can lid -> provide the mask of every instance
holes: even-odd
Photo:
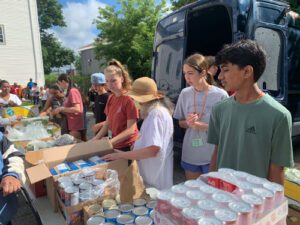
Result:
[[[198,221],[198,225],[223,225],[223,223],[217,219],[215,218],[211,218],[203,217],[199,220]]]
[[[263,185],[263,187],[269,190],[276,192],[283,192],[284,189],[282,185],[275,183],[269,182],[265,182]]]
[[[204,211],[201,209],[197,207],[192,207],[188,208],[184,208],[182,212],[183,216],[189,219],[197,220],[201,218],[201,216],[205,215],[204,214]]]
[[[212,196],[213,200],[215,200],[217,202],[225,203],[229,202],[233,199],[229,194],[220,192],[216,192],[218,193],[214,193]]]
[[[250,175],[245,179],[249,182],[255,184],[262,184],[266,182],[267,180],[262,178],[251,175]]]
[[[149,201],[146,205],[146,207],[151,209],[155,208],[157,202],[154,200]]]
[[[240,178],[247,178],[248,176],[252,176],[251,175],[245,172],[241,171],[235,171],[234,170],[233,175]]]
[[[238,216],[237,213],[227,209],[217,209],[214,213],[215,217],[221,221],[226,222],[232,222],[236,221]]]
[[[147,215],[148,213],[148,208],[147,208],[144,206],[140,206],[133,209],[133,214],[138,216]]]
[[[112,219],[117,218],[118,215],[120,215],[120,211],[115,209],[110,209],[112,210],[108,210],[104,211],[104,214],[105,218]]]
[[[212,200],[207,199],[203,200],[198,201],[198,203],[197,204],[199,208],[206,210],[214,210],[216,209],[218,205],[217,202],[216,202]]]
[[[138,216],[135,221],[136,225],[149,225],[153,224],[153,221],[150,217],[146,216]]]
[[[191,188],[197,188],[205,184],[203,181],[197,179],[195,180],[191,180],[185,181],[184,185]]]
[[[167,190],[163,190],[165,191],[160,191],[157,196],[158,199],[161,200],[167,201],[172,200],[170,199],[176,195],[171,191]]]
[[[175,185],[170,189],[175,193],[183,194],[185,193],[189,190],[186,186],[182,184],[177,184],[179,185]]]
[[[200,190],[204,192],[205,193],[212,194],[219,191],[219,190],[209,185],[204,185],[200,187]]]
[[[242,200],[252,205],[261,205],[263,203],[263,199],[260,197],[256,195],[249,194],[245,194],[241,196]]]
[[[145,199],[139,198],[134,200],[133,199],[133,204],[137,206],[147,205],[145,204],[147,203]]]
[[[172,207],[173,206],[177,208],[180,208],[181,209],[189,207],[191,205],[191,201],[188,198],[184,197],[173,197],[171,200]]]
[[[245,190],[252,190],[254,186],[254,185],[248,182],[244,181],[238,181],[237,184],[238,187]]]
[[[237,212],[245,213],[249,213],[253,210],[252,209],[251,205],[245,202],[244,202],[233,201],[229,203],[229,208],[234,211]]]
[[[186,194],[186,195],[189,199],[196,200],[201,200],[206,199],[206,196],[199,190],[191,190],[190,192],[189,190]]]
[[[87,221],[87,225],[95,225],[101,224],[106,221],[105,220],[103,217],[99,216],[94,216],[90,217]]]
[[[133,223],[134,221],[134,217],[132,215],[128,214],[122,214],[118,215],[117,219],[117,223],[124,224]]]
[[[274,193],[264,188],[254,188],[253,191],[253,193],[263,198],[270,198],[274,197]]]

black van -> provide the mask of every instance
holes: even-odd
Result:
[[[267,67],[262,77],[258,82],[260,87],[284,105],[291,111],[293,118],[293,135],[300,135],[300,20],[299,15],[291,11],[289,5],[286,1],[274,0],[200,0],[185,6],[178,10],[171,13],[159,21],[156,31],[154,46],[152,69],[152,77],[156,80],[159,89],[164,90],[171,99],[176,102],[182,88],[187,87],[182,72],[182,64],[184,59],[188,56],[196,52],[206,55],[215,55],[222,47],[225,44],[236,42],[242,39],[252,39],[257,41],[267,52]],[[174,139],[180,140],[183,135],[177,132]]]

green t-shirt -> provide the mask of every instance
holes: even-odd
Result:
[[[293,153],[291,136],[292,124],[291,115],[289,111],[270,96],[266,94],[258,100],[248,104],[241,104],[236,101],[233,96],[218,104],[213,108],[209,123],[208,138],[208,142],[212,144],[218,145],[217,168],[230,168],[247,172],[257,176],[267,178],[270,162],[277,165],[289,167],[293,165]]]

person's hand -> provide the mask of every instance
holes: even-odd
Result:
[[[194,113],[189,113],[186,119],[186,122],[188,126],[192,128],[195,124],[195,123],[199,118],[198,114]]]
[[[95,134],[99,133],[97,132],[100,131],[104,123],[102,122],[100,123],[95,124],[92,128],[93,133]]]
[[[59,107],[57,108],[52,111],[52,115],[56,115],[62,112],[62,111],[64,107]]]
[[[20,120],[23,119],[23,116],[17,115],[16,118],[16,120]]]
[[[101,157],[103,160],[112,161],[120,159],[122,159],[122,153],[120,152],[116,153],[114,153],[108,154],[104,156]]]
[[[17,191],[21,188],[21,184],[19,180],[16,177],[12,176],[5,176],[2,180],[0,186],[2,188],[3,192],[3,196],[6,196]]]

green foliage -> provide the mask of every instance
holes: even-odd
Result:
[[[50,73],[52,67],[61,67],[65,65],[69,65],[74,62],[75,59],[74,52],[70,49],[63,47],[56,37],[51,34],[47,33],[47,29],[51,28],[53,26],[65,26],[64,19],[62,13],[62,6],[55,0],[38,0],[37,2],[38,6],[39,22],[41,35],[42,51],[43,58],[44,70],[46,74]]]
[[[53,73],[46,75],[45,76],[45,85],[50,86],[56,83],[57,81],[58,75]]]
[[[41,33],[46,32],[44,31],[54,26],[66,26],[62,13],[62,6],[56,1],[58,0],[39,0],[37,1],[38,11],[38,16]]]
[[[82,74],[81,57],[80,55],[76,55],[75,58],[75,65],[76,71],[80,72],[78,73],[81,74]]]
[[[192,3],[198,0],[171,0],[172,6],[172,10],[176,10],[180,8],[185,5],[190,4],[188,3]]]
[[[157,6],[155,0],[117,0],[121,7],[119,10],[111,6],[99,9],[99,15],[96,21],[97,27],[100,31],[99,37],[96,42],[96,55],[98,59],[103,57],[107,60],[114,58],[116,58],[128,67],[129,71],[133,78],[136,78],[141,76],[150,75],[151,70],[152,52],[156,24],[166,9],[166,0],[161,0]]]

